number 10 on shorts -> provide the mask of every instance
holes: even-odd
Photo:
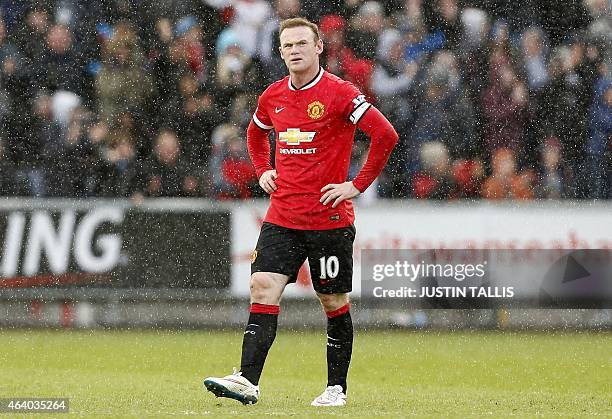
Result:
[[[324,256],[319,259],[320,263],[320,279],[331,279],[336,278],[339,272],[339,261],[337,256],[330,256],[328,257]]]

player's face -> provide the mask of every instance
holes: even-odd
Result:
[[[323,50],[323,44],[321,40],[315,41],[315,36],[312,30],[305,26],[303,26],[285,29],[280,36],[280,48],[281,56],[285,62],[290,72],[294,74],[299,73],[305,73],[319,67],[319,56]]]

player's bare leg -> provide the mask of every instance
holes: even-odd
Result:
[[[258,384],[268,352],[275,338],[276,334],[280,299],[283,291],[288,281],[288,277],[282,274],[263,272],[252,273],[250,284],[251,297],[250,316],[244,334],[243,340],[240,372],[221,378],[210,377],[204,381],[205,387],[219,397],[229,397],[240,401],[245,404],[256,403],[259,398],[259,389]]]
[[[327,329],[327,351],[328,381],[326,390],[311,403],[315,406],[341,406],[346,404],[347,375],[352,353],[353,333],[353,325],[349,310],[350,306],[348,294],[344,293],[338,294],[317,294],[328,318]]]

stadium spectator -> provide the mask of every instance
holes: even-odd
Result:
[[[405,57],[408,62],[419,62],[423,61],[432,53],[441,49],[444,45],[445,40],[443,34],[439,31],[428,33],[423,25],[419,25],[407,31],[407,43],[405,53]]]
[[[155,99],[156,109],[161,110],[168,106],[168,99],[176,97],[177,92],[177,81],[181,71],[178,64],[171,57],[171,47],[174,39],[173,35],[172,22],[167,17],[161,17],[154,22],[154,28],[149,36],[149,46],[148,55],[154,79],[157,95]],[[162,119],[157,121],[157,126],[164,122]],[[161,112],[158,113],[161,117]]]
[[[558,139],[554,137],[550,137],[543,142],[540,157],[540,169],[535,191],[538,198],[549,199],[557,199],[565,197],[564,179],[565,175],[563,165],[562,167],[561,148],[560,143]]]
[[[215,193],[215,180],[220,178],[222,159],[226,149],[227,138],[234,136],[240,136],[240,132],[244,132],[245,128],[248,124],[252,117],[252,110],[257,102],[257,96],[245,94],[239,94],[233,102],[232,108],[229,114],[229,118],[224,122],[215,127],[211,135],[211,140],[212,148],[209,166],[210,175],[212,182],[211,186],[213,194]],[[261,188],[256,188],[252,191],[257,196],[261,195]]]
[[[358,58],[365,58],[371,60],[375,60],[378,44],[378,37],[385,27],[385,16],[383,8],[379,2],[375,1],[366,1],[360,6],[356,15],[351,19],[350,26],[347,36],[347,42]]]
[[[61,151],[66,141],[65,131],[61,125],[53,119],[52,99],[45,91],[41,91],[34,101],[31,122],[31,135],[38,138],[33,142],[40,145],[41,162],[44,167],[48,167],[54,163],[61,155]]]
[[[96,76],[95,84],[100,117],[110,123],[120,114],[126,111],[132,111],[146,108],[147,102],[153,94],[153,84],[148,74],[142,71],[143,55],[137,43],[136,35],[130,25],[123,22],[116,27],[112,38],[104,46],[104,55],[102,68]]]
[[[17,107],[4,121],[4,131],[6,135],[8,154],[14,165],[18,191],[19,195],[31,195],[39,197],[54,195],[55,183],[49,181],[48,176],[54,172],[55,166],[61,156],[61,151],[65,142],[66,130],[54,119],[53,110],[53,100],[47,91],[41,90],[36,96],[30,99],[25,99],[24,104],[29,107],[27,112],[23,112]]]
[[[501,56],[496,57],[492,53],[489,85],[482,96],[482,106],[485,122],[484,146],[488,156],[492,156],[495,151],[500,148],[507,148],[513,151],[515,156],[522,152],[526,118],[526,112],[528,104],[528,94],[525,84],[521,82],[516,73],[509,63],[505,62],[505,57]]]
[[[7,39],[6,25],[0,15],[0,119],[11,112],[13,104],[21,96],[25,96],[23,93],[24,89],[27,84],[26,73],[26,64],[24,58],[18,48]]]
[[[315,21],[320,22],[323,16],[332,14],[341,16],[345,19],[349,20],[356,15],[360,7],[364,0],[341,0],[335,1],[318,0],[305,2],[302,7],[303,15],[308,18],[311,18]]]
[[[510,31],[508,23],[504,20],[497,20],[492,24],[490,34],[488,38],[488,52],[486,55],[488,70],[489,81],[491,80],[491,76],[499,77],[498,73],[502,65],[512,65],[514,62],[515,54],[515,50],[512,45]]]
[[[48,8],[40,2],[33,1],[25,12],[24,18],[12,35],[11,40],[24,54],[30,61],[29,65],[34,65],[36,57],[41,57],[44,53],[46,33],[50,25],[50,16]]]
[[[51,191],[54,196],[77,197],[89,197],[101,194],[98,185],[103,182],[102,175],[99,171],[100,161],[99,152],[108,134],[107,125],[103,122],[93,122],[94,116],[84,108],[80,106],[73,110],[68,126],[65,141],[50,174],[54,180]]]
[[[366,58],[359,58],[347,43],[345,36],[347,28],[346,20],[340,16],[336,15],[327,15],[322,18],[320,28],[320,32],[325,45],[322,57],[322,66],[332,73],[346,79],[354,84],[371,100],[376,99],[370,88],[370,82],[374,67],[374,61]]]
[[[579,29],[585,29],[589,24],[591,19],[585,6],[593,0],[573,1],[543,0],[538,0],[537,5],[534,11],[547,34],[552,46],[554,47],[567,41],[568,34]],[[517,2],[507,2],[510,4],[517,5],[522,4]]]
[[[214,196],[220,199],[228,199],[237,198],[244,199],[253,196],[253,192],[258,185],[258,179],[249,158],[246,148],[246,144],[244,140],[240,138],[238,130],[232,126],[227,126],[217,134],[221,136],[211,163],[211,172],[213,179]]]
[[[407,179],[405,157],[411,154],[405,149],[410,139],[410,132],[413,122],[413,114],[414,98],[412,93],[419,68],[415,62],[407,63],[404,58],[405,41],[400,31],[396,29],[387,29],[380,35],[377,50],[377,57],[370,85],[380,109],[390,120],[400,135],[400,140],[379,180],[378,188],[371,188],[369,192],[370,196],[377,191],[384,197],[406,196],[407,191],[405,186],[410,179]]]
[[[14,175],[14,167],[12,163],[5,156],[4,150],[3,141],[2,137],[0,137],[0,196],[12,196],[16,195],[16,191]]]
[[[409,32],[423,25],[423,19],[422,0],[405,0],[402,6],[392,12],[392,20],[397,28],[404,34]]]
[[[419,67],[414,63],[407,63],[403,56],[405,42],[400,32],[394,29],[389,29],[382,33],[377,48],[377,58],[371,81],[371,87],[377,100],[380,104],[381,110],[389,114],[389,111],[396,113],[400,112],[408,106],[406,95],[410,90]]]
[[[233,106],[240,97],[244,95],[251,96],[256,96],[256,92],[261,91],[262,87],[262,83],[265,79],[258,61],[247,56],[243,52],[230,31],[219,46],[219,51],[222,55],[218,57],[217,66],[217,73],[215,98],[219,114],[226,118],[232,111]]]
[[[610,199],[612,196],[612,82],[609,80],[600,80],[597,86],[594,102],[591,109],[591,120],[589,136],[586,149],[587,155],[587,168],[589,176],[589,197],[596,199]]]
[[[529,89],[534,92],[547,84],[549,79],[547,66],[544,41],[542,32],[538,27],[533,27],[526,30],[522,36],[522,44],[523,64]]]
[[[266,85],[282,78],[288,73],[279,53],[280,44],[278,31],[280,21],[292,17],[299,15],[302,4],[301,0],[276,0],[272,16],[263,26],[260,32],[258,46],[258,53],[257,55],[261,62],[263,70],[263,74],[266,79]]]
[[[586,34],[591,44],[591,51],[602,55],[601,59],[609,65],[612,61],[612,3],[600,0],[585,0],[584,4],[588,11],[592,19],[586,31]]]
[[[557,48],[553,54],[550,67],[551,81],[542,92],[538,104],[538,122],[543,131],[543,135],[553,135],[561,141],[563,162],[569,171],[566,181],[569,185],[568,198],[583,198],[585,177],[584,168],[584,153],[588,131],[588,110],[592,103],[594,85],[597,74],[597,61],[585,57],[585,45],[580,39],[572,38],[571,45]]]
[[[62,91],[70,92],[82,97],[84,80],[82,65],[79,58],[80,52],[76,50],[73,45],[73,35],[67,26],[59,25],[53,25],[48,29],[45,39],[45,47],[40,56],[32,57],[37,64],[32,67],[33,75],[33,82],[38,89],[47,89],[51,92]]]
[[[463,198],[472,199],[480,197],[480,194],[484,177],[484,166],[480,158],[475,158],[473,159],[461,159],[454,161],[452,169],[453,177],[457,184],[458,190],[458,197]]]
[[[155,133],[155,132],[151,126],[147,125],[147,120],[142,120],[141,116],[141,112],[137,111],[136,112],[126,111],[119,114],[112,122],[109,126],[109,130],[116,130],[125,131],[128,136],[133,139],[135,147],[137,159],[141,161],[145,159],[150,155],[152,147],[152,139]]]
[[[199,184],[197,179],[191,172],[188,165],[181,158],[181,146],[176,133],[171,130],[166,129],[162,129],[155,138],[153,154],[145,161],[138,176],[136,192],[151,197],[175,197],[194,196],[198,194],[198,190]]]
[[[164,121],[163,125],[169,127],[176,132],[181,139],[182,153],[182,158],[195,169],[206,169],[209,161],[211,145],[210,140],[212,131],[219,121],[219,113],[215,106],[214,97],[204,90],[200,85],[196,77],[192,73],[186,72],[180,78],[178,84],[178,94],[169,99],[162,112]]]
[[[207,69],[206,50],[203,41],[202,31],[195,16],[189,15],[181,18],[176,24],[174,28],[175,39],[171,47],[171,56],[174,62],[178,65],[180,69],[192,72],[199,82],[205,82],[207,75]]]
[[[534,193],[532,186],[533,176],[529,171],[517,173],[516,166],[516,158],[513,150],[506,148],[500,148],[494,151],[492,162],[492,174],[484,182],[482,190],[482,198],[493,200],[506,199],[521,199],[519,200],[533,199]]]
[[[463,26],[462,31],[462,40],[459,49],[462,53],[470,53],[480,48],[486,41],[489,29],[489,16],[482,9],[472,8],[465,8],[461,13],[460,18]]]
[[[445,48],[452,49],[456,48],[460,42],[462,30],[461,31],[460,12],[457,0],[433,0],[435,1],[423,2],[423,20],[428,32],[442,37]]]
[[[382,6],[377,1],[367,1],[359,7],[358,11],[350,21],[349,29],[346,35],[346,44],[355,55],[344,61],[344,69],[347,79],[357,86],[369,100],[374,101],[375,97],[370,85],[374,68],[374,62],[378,45],[378,36],[384,28],[385,20],[385,15]]]
[[[345,19],[337,15],[326,15],[321,19],[320,28],[321,36],[325,43],[325,47],[322,58],[324,67],[329,71],[341,77],[344,75],[344,62],[353,58],[354,54],[352,50],[345,44],[345,35],[346,23]]]
[[[134,193],[135,185],[139,168],[136,159],[136,153],[135,140],[129,131],[124,129],[119,128],[110,132],[105,146],[101,151],[102,158],[99,167],[100,180],[99,191],[99,195],[104,196],[129,197]]]
[[[222,13],[223,3],[228,4],[227,0],[179,0],[170,2],[149,2],[145,4],[135,4],[143,18],[142,24],[137,26],[143,29],[141,37],[146,51],[150,52],[158,47],[157,42],[159,38],[160,21],[164,22],[163,32],[169,35],[170,42],[174,37],[174,29],[181,19],[188,16],[195,18],[201,32],[201,42],[205,50],[207,61],[214,56],[214,45],[221,29],[222,21]]]
[[[420,151],[420,162],[423,170],[416,173],[412,180],[412,186],[414,197],[420,199],[435,199],[440,200],[458,198],[458,190],[456,182],[453,178],[451,170],[449,152],[443,143],[439,141],[430,141],[422,144]]]
[[[251,64],[251,58],[243,50],[235,33],[226,30],[223,44],[218,43],[217,57],[216,80],[218,87],[223,90],[230,90],[234,92],[240,89],[244,81],[245,73],[246,68]]]
[[[491,46],[488,35],[490,31],[490,25],[487,14],[478,9],[470,9],[464,12],[463,17],[465,24],[465,30],[464,43],[461,48],[459,58],[460,62],[459,69],[466,92],[474,108],[475,126],[475,130],[479,139],[483,138],[485,122],[482,110],[482,95],[489,83],[489,57],[491,53]]]
[[[268,1],[264,0],[236,0],[232,2],[233,18],[229,29],[234,32],[241,50],[250,58],[255,56],[257,51],[257,42],[259,38],[259,34],[263,26],[272,15],[272,9]]]
[[[421,97],[419,97],[415,113],[414,124],[411,137],[417,146],[426,142],[439,140],[443,143],[453,159],[461,157],[471,157],[477,144],[474,128],[475,123],[473,107],[459,82],[459,76],[456,69],[456,60],[453,54],[444,50],[436,53],[427,71],[424,82],[425,90]]]

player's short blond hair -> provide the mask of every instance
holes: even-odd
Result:
[[[320,35],[318,26],[314,23],[304,18],[300,17],[292,18],[283,20],[280,24],[279,35],[282,34],[283,30],[290,28],[299,27],[307,27],[311,29],[315,37],[315,43],[320,39]]]

